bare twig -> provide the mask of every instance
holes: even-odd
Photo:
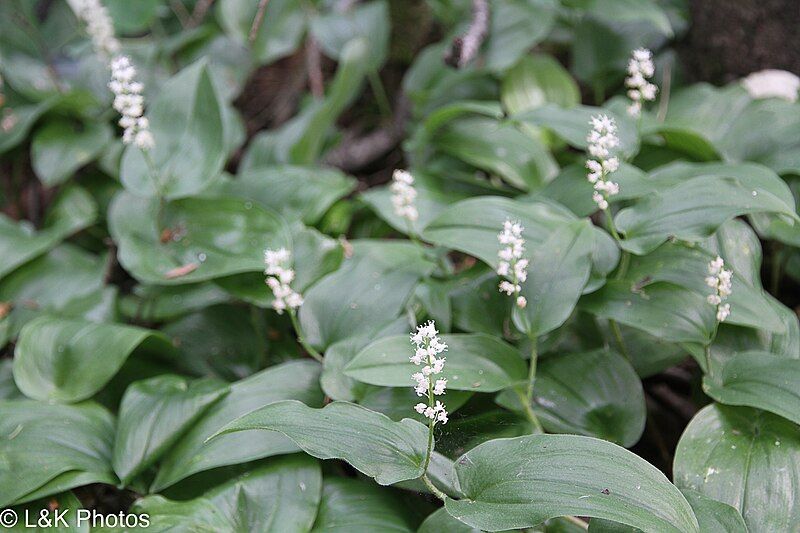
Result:
[[[391,122],[383,127],[377,129],[363,136],[352,134],[347,135],[341,143],[327,154],[325,161],[328,164],[349,172],[360,170],[392,150],[402,140],[409,114],[409,102],[402,94],[398,99]]]
[[[318,43],[314,37],[310,36],[307,41],[306,48],[306,65],[308,76],[310,90],[313,96],[317,98],[324,98],[324,82],[321,64],[321,55]]]
[[[255,41],[260,27],[262,23],[269,0],[259,0],[258,8],[251,27],[249,35],[249,41],[251,44]]]
[[[191,16],[190,14],[181,0],[170,0],[170,6],[172,10],[176,15],[183,29],[187,29],[191,22]]]
[[[205,17],[214,0],[198,0],[193,10],[189,24],[191,28],[198,26],[202,22]]]
[[[446,64],[458,68],[462,68],[473,60],[476,56],[488,32],[489,20],[489,4],[487,0],[473,0],[472,21],[466,33],[459,37],[455,38],[450,48],[445,57]]]

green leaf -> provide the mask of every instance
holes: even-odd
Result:
[[[514,116],[512,119],[523,123],[546,128],[553,132],[575,148],[586,151],[588,144],[586,139],[591,129],[590,119],[595,115],[604,114],[614,119],[618,127],[618,134],[620,141],[619,152],[625,156],[631,156],[637,154],[639,147],[639,141],[636,123],[627,116],[606,108],[583,106],[578,106],[566,108],[551,103]]]
[[[61,184],[67,180],[80,168],[95,159],[105,148],[112,138],[112,133],[110,128],[107,124],[99,122],[91,122],[82,124],[78,127],[67,121],[49,121],[34,134],[31,147],[31,159],[33,168],[37,176],[45,186],[53,186]]]
[[[585,221],[580,221],[560,228],[553,232],[546,241],[531,251],[527,282],[522,284],[521,295],[527,299],[527,306],[523,309],[514,306],[513,317],[515,325],[530,336],[539,336],[558,328],[569,318],[589,279],[591,268],[591,255],[594,251],[595,241],[592,225]]]
[[[390,20],[388,3],[384,0],[374,0],[367,3],[353,6],[345,10],[334,9],[327,13],[314,17],[311,21],[310,29],[325,54],[334,59],[340,60],[348,43],[355,38],[360,38],[369,44],[368,56],[365,60],[369,70],[378,70],[387,58],[391,25]]]
[[[552,180],[558,169],[556,162],[540,141],[533,139],[510,123],[489,118],[474,117],[456,119],[446,125],[432,139],[435,146],[441,151],[476,167],[498,175],[511,185],[523,190],[535,190]]]
[[[730,176],[706,175],[688,179],[673,187],[655,192],[632,206],[621,210],[615,217],[616,228],[626,236],[620,245],[635,254],[643,255],[653,250],[670,237],[691,241],[704,240],[726,221],[736,216],[757,213],[775,213],[785,215],[791,219],[800,220],[795,213],[794,199],[785,183],[776,176],[750,174],[746,176]]]
[[[124,316],[135,321],[142,320],[146,322],[159,322],[173,320],[182,316],[219,303],[224,303],[230,300],[230,296],[223,290],[212,283],[198,283],[194,284],[171,286],[147,285],[138,285],[134,287],[130,294],[124,296],[120,302],[120,312]]]
[[[353,242],[353,256],[345,261],[340,269],[324,277],[306,292],[304,305],[300,309],[299,318],[307,339],[314,346],[325,348],[338,341],[357,334],[367,334],[383,326],[400,314],[419,279],[431,272],[434,266],[426,257],[423,249],[406,242],[358,240]]]
[[[156,200],[136,198],[127,193],[121,193],[115,197],[109,209],[109,230],[118,246],[118,258],[122,266],[141,282],[157,284],[183,284],[207,280],[238,273],[263,271],[263,253],[266,248],[278,248],[289,245],[290,237],[285,222],[277,215],[249,201],[231,198],[190,198],[173,201],[160,206]]]
[[[151,496],[135,502],[134,512],[149,514],[151,521],[149,530],[192,533],[199,532],[233,533],[243,531],[257,531],[266,533],[301,532],[309,531],[314,522],[322,493],[322,473],[317,461],[305,455],[292,455],[272,459],[263,466],[249,471],[210,490],[198,498],[187,501],[171,501],[159,496]]]
[[[65,492],[42,500],[36,501],[14,508],[18,520],[15,527],[4,527],[4,531],[20,533],[36,531],[49,532],[73,532],[90,533],[90,525],[85,521],[78,522],[78,511],[83,509],[83,504],[72,492]],[[46,509],[51,510],[51,514],[47,517],[50,521],[50,525],[44,525],[48,522],[43,522],[41,527],[38,521],[41,511]],[[64,513],[63,518],[66,522],[66,526],[62,526],[64,522],[56,521],[56,512]]]
[[[39,118],[52,107],[56,104],[58,97],[53,97],[33,105],[16,105],[6,116],[10,118],[7,124],[11,125],[7,128],[0,128],[0,154],[1,154],[13,148],[26,139],[28,133]],[[5,109],[11,109],[9,106]]]
[[[593,438],[569,435],[533,435],[524,437],[489,441],[473,449],[456,461],[456,471],[465,499],[445,501],[445,507],[450,514],[468,525],[490,531],[533,527],[549,518],[570,515],[604,518],[650,531],[698,532],[699,528],[691,508],[679,491],[654,467],[636,455],[611,443]]]
[[[213,380],[199,380],[191,382],[180,376],[163,375],[151,379],[134,383],[126,391],[120,406],[116,437],[114,444],[113,463],[114,469],[123,484],[127,484],[137,475],[152,465],[194,424],[207,408],[230,391],[226,384]]]
[[[759,408],[777,414],[794,422],[800,424],[800,391],[797,386],[800,381],[800,359],[783,357],[765,352],[746,352],[737,354],[723,363],[719,369],[714,369],[712,364],[712,372],[703,378],[703,391],[719,402],[728,405],[739,405]]]
[[[532,56],[523,56],[517,64],[507,72],[502,81],[501,98],[504,107],[509,114],[516,114],[534,109],[549,103],[555,104],[565,107],[571,107],[580,104],[580,93],[576,82],[557,60],[547,55],[534,55]]]
[[[141,196],[156,196],[159,191],[167,198],[176,198],[194,195],[208,186],[221,173],[226,155],[223,123],[220,109],[221,104],[215,90],[205,61],[201,60],[187,67],[171,78],[160,88],[158,96],[149,107],[147,114],[156,145],[146,155],[136,145],[129,145],[123,154],[120,171],[120,179],[127,190]],[[152,169],[146,158],[152,159]]]
[[[657,28],[665,37],[673,37],[674,33],[668,16],[655,0],[592,0],[586,12],[599,19],[612,24],[624,24],[634,22],[646,22]]]
[[[275,0],[268,3],[264,13],[264,20],[270,22],[261,24],[254,40],[250,45],[256,60],[262,65],[269,64],[294,52],[300,44],[306,29],[306,16],[302,5],[292,0]],[[258,6],[247,0],[221,0],[217,5],[217,17],[225,31],[243,43],[248,40]]]
[[[326,137],[335,124],[338,117],[355,98],[359,91],[366,73],[369,47],[364,39],[353,39],[347,43],[342,51],[336,75],[323,101],[310,107],[305,113],[297,117],[297,125],[302,127],[297,129],[300,134],[289,150],[290,157],[287,162],[302,164],[310,164],[316,161],[321,154]]]
[[[613,280],[608,282],[603,288],[582,298],[579,303],[579,308],[602,318],[613,320],[643,331],[655,337],[674,342],[695,342],[706,345],[711,339],[715,318],[712,306],[706,301],[706,297],[692,290],[666,282],[657,282],[649,284],[645,290],[639,290],[628,281]]]
[[[356,479],[329,477],[324,480],[321,501],[317,518],[311,533],[357,533],[384,532],[411,533],[415,531],[414,523],[409,510],[397,496],[385,489],[378,489],[372,484]]]
[[[582,353],[567,353],[542,358],[538,365],[532,407],[547,431],[555,433],[567,433],[598,437],[626,447],[633,446],[640,438],[645,427],[646,415],[645,400],[640,379],[628,361],[617,353],[604,350]],[[522,408],[516,395],[505,392],[498,399],[498,403],[518,410]]]
[[[306,166],[279,165],[275,166],[251,168],[240,173],[235,179],[225,181],[218,187],[223,195],[238,197],[256,202],[262,206],[279,213],[289,221],[299,219],[309,225],[317,223],[334,202],[350,193],[356,186],[354,179],[335,169]]]
[[[97,205],[90,195],[82,188],[73,186],[64,190],[56,200],[47,217],[44,228],[37,233],[27,221],[17,223],[0,214],[0,279],[16,268],[53,248],[63,239],[91,225],[97,217]]]
[[[438,533],[442,532],[455,533],[482,533],[481,529],[471,527],[461,522],[447,513],[446,508],[440,508],[429,515],[423,522],[417,531],[419,533]]]
[[[698,492],[690,489],[685,489],[681,491],[692,507],[702,531],[710,533],[747,533],[748,529],[740,513],[733,507],[705,496]]]
[[[441,336],[442,341],[448,345],[447,364],[442,374],[448,381],[448,389],[469,391],[492,392],[500,390],[526,379],[527,369],[521,356],[516,349],[497,338],[481,334],[455,334]],[[410,387],[412,383],[410,375],[418,369],[408,359],[415,351],[407,335],[390,337],[376,341],[365,348],[345,367],[345,374],[359,381],[375,385],[394,387]]]
[[[207,439],[232,420],[263,406],[280,400],[295,399],[311,405],[321,405],[323,396],[318,384],[320,368],[317,363],[308,360],[285,363],[271,367],[248,378],[231,385],[229,394],[213,405],[201,417],[162,458],[161,465],[151,490],[159,491],[193,474],[221,466],[238,464],[266,457],[298,451],[296,445],[285,437],[276,433],[262,434],[255,440],[252,434],[243,433],[221,436],[206,444]]]
[[[26,396],[43,401],[62,403],[73,403],[90,397],[104,386],[119,370],[133,352],[171,354],[173,349],[167,338],[160,333],[141,328],[116,324],[100,324],[86,321],[43,316],[28,323],[21,331],[14,358],[14,376],[16,384]]]
[[[394,422],[384,415],[348,402],[331,402],[322,409],[314,409],[294,399],[273,403],[236,419],[217,432],[212,438],[230,433],[257,429],[282,432],[308,454],[321,459],[342,459],[364,474],[375,479],[378,484],[387,485],[422,476],[428,435],[428,429],[422,424],[410,419]]]
[[[800,518],[800,501],[796,496],[800,488],[800,435],[797,425],[773,414],[751,408],[733,407],[711,404],[699,412],[688,425],[677,446],[674,464],[675,484],[684,489],[693,489],[710,498],[730,505],[740,511],[750,531],[789,531],[795,526]]]
[[[634,257],[624,279],[631,283],[631,293],[640,293],[646,296],[651,284],[665,282],[688,289],[704,297],[710,294],[711,290],[705,283],[708,264],[714,259],[715,255],[699,248],[685,245],[681,243],[667,243],[646,256]],[[736,264],[726,262],[726,267],[733,270],[732,284],[734,288],[727,301],[731,304],[731,315],[726,322],[733,324],[753,327],[781,333],[785,331],[785,326],[779,313],[774,309],[774,301],[761,289],[760,282],[756,286],[738,273]],[[708,315],[714,315],[715,307],[707,304],[704,309]]]
[[[250,310],[243,306],[223,305],[216,305],[185,316],[164,326],[161,331],[170,338],[178,350],[177,365],[184,372],[199,376],[211,376],[232,381],[245,378],[258,370],[266,348],[264,341],[258,334],[254,320]],[[267,290],[262,278],[257,286],[263,290]]]
[[[114,429],[114,420],[111,414],[96,404],[86,403],[75,405],[49,405],[30,400],[0,401],[0,412],[4,413],[0,421],[0,456],[3,460],[0,464],[0,507],[5,507],[16,502],[21,503],[66,490],[75,486],[97,482],[114,483],[115,477],[111,471],[110,460]],[[31,497],[37,490],[64,474],[81,474],[80,483],[68,484],[61,489]]]
[[[65,243],[28,263],[24,268],[19,268],[0,281],[0,302],[5,302],[12,306],[10,312],[0,324],[4,324],[10,338],[15,338],[23,326],[30,320],[42,314],[58,314],[62,316],[80,317],[96,319],[91,311],[87,312],[84,303],[101,297],[104,286],[103,279],[105,267],[105,259],[88,253],[77,247]],[[110,317],[104,315],[101,319]]]
[[[557,9],[556,3],[551,0],[495,0],[492,4],[491,9],[489,33],[485,48],[485,61],[487,68],[496,71],[501,71],[511,66],[529,49],[546,37],[554,23]]]

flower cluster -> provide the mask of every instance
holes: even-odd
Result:
[[[392,194],[391,200],[396,214],[401,217],[413,222],[418,219],[418,211],[415,205],[415,200],[417,195],[417,191],[414,187],[414,178],[408,171],[398,169],[393,172],[393,181],[390,187]]]
[[[619,139],[616,134],[617,128],[615,121],[606,115],[592,116],[590,123],[593,127],[587,138],[589,155],[592,157],[587,161],[586,166],[589,171],[587,178],[594,188],[593,199],[600,209],[604,210],[608,208],[608,198],[619,193],[619,184],[609,180],[608,176],[619,168],[619,158],[611,156],[611,150],[619,146]]]
[[[272,291],[274,296],[273,307],[280,315],[287,309],[295,309],[299,307],[303,304],[303,299],[301,295],[293,290],[290,285],[295,277],[295,273],[293,269],[289,268],[291,261],[291,252],[284,248],[276,250],[265,250],[264,259],[266,267],[265,272],[267,276],[266,283]]]
[[[85,21],[86,25],[86,29],[92,40],[93,45],[96,51],[106,58],[114,57],[120,51],[120,44],[115,35],[113,22],[106,9],[99,0],[73,0],[72,4],[75,10],[76,15]]]
[[[444,405],[439,400],[435,400],[435,396],[445,394],[447,380],[442,377],[434,380],[433,376],[440,374],[443,370],[446,357],[436,357],[447,350],[447,345],[440,341],[434,322],[430,321],[425,324],[417,327],[416,332],[411,334],[411,341],[415,346],[415,353],[409,360],[417,366],[424,365],[420,371],[411,375],[416,384],[414,388],[417,396],[427,396],[428,403],[421,402],[415,405],[414,409],[429,419],[435,424],[436,422],[447,423],[448,415]]]
[[[628,64],[628,76],[625,82],[628,89],[628,95],[632,102],[628,109],[628,113],[632,116],[637,117],[641,114],[643,102],[656,100],[657,86],[647,80],[653,76],[655,71],[651,50],[641,48],[634,50]]]
[[[112,78],[109,87],[115,95],[113,106],[122,116],[119,121],[119,125],[124,128],[123,140],[125,144],[134,144],[142,150],[148,150],[154,146],[154,139],[149,129],[149,120],[143,116],[144,98],[141,94],[144,87],[142,83],[135,81],[136,70],[127,56],[118,56],[111,62]]]
[[[717,310],[716,318],[720,322],[724,322],[730,314],[730,304],[726,303],[721,303],[731,294],[732,282],[732,271],[724,269],[724,260],[719,256],[708,264],[708,269],[709,275],[705,280],[707,285],[716,291],[707,297],[708,304],[716,306]]]
[[[773,69],[768,69],[753,73],[744,78],[741,83],[750,96],[755,99],[776,98],[780,98],[792,102],[798,101],[798,91],[800,91],[800,77],[788,71]]]
[[[499,242],[504,246],[498,253],[499,261],[497,271],[498,275],[506,277],[510,276],[512,281],[502,280],[499,284],[499,290],[509,296],[516,295],[516,306],[523,308],[528,304],[525,297],[520,295],[521,285],[527,278],[528,259],[523,258],[525,241],[522,237],[523,226],[519,223],[507,219],[503,225],[503,229],[498,236]]]

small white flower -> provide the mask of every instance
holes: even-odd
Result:
[[[654,75],[655,69],[652,59],[652,53],[646,49],[641,48],[633,51],[628,64],[628,76],[625,82],[628,89],[628,95],[632,102],[628,108],[628,113],[632,116],[636,117],[640,116],[642,109],[643,101],[654,101],[658,88],[647,80]]]
[[[527,280],[527,268],[530,260],[523,258],[525,241],[522,237],[523,226],[519,223],[507,219],[504,223],[502,231],[498,235],[498,240],[503,247],[498,251],[499,264],[496,271],[498,275],[504,277],[511,276],[513,281],[501,280],[498,286],[500,291],[510,296],[517,295],[516,303],[519,307],[525,307],[519,303],[527,301],[518,295],[521,290],[521,284]]]
[[[414,406],[414,410],[432,421],[431,423],[447,423],[448,417],[444,404],[437,400],[434,404],[434,397],[445,393],[447,382],[446,378],[437,378],[433,383],[430,376],[441,373],[447,358],[435,356],[447,350],[447,345],[440,340],[433,320],[417,327],[416,331],[411,334],[411,341],[415,346],[415,354],[409,359],[417,366],[424,365],[421,370],[412,374],[412,379],[415,383],[414,388],[415,392],[419,397],[428,397],[428,404],[420,402]]]
[[[594,191],[592,196],[593,200],[602,211],[609,207],[608,198],[619,193],[619,185],[608,179],[610,174],[617,171],[619,167],[619,159],[611,155],[611,151],[619,146],[619,139],[616,134],[617,127],[613,119],[605,115],[598,115],[591,118],[590,122],[592,129],[587,137],[588,151],[591,158],[587,160],[586,167],[589,171],[586,179],[593,184]]]
[[[121,115],[119,124],[124,130],[122,139],[125,144],[133,144],[145,151],[154,147],[154,139],[149,129],[149,122],[147,118],[142,116],[144,111],[144,98],[141,94],[144,85],[134,81],[136,72],[128,56],[117,56],[111,62],[112,79],[108,86],[115,95],[113,106]]]
[[[740,82],[751,97],[755,99],[775,98],[779,98],[793,102],[797,101],[800,88],[800,77],[790,72],[774,69],[767,69],[749,75]]]
[[[295,279],[295,274],[294,270],[290,268],[291,258],[291,252],[284,248],[276,250],[267,249],[264,253],[265,268],[264,272],[266,276],[265,282],[272,291],[274,298],[272,306],[281,315],[285,309],[296,309],[303,305],[303,300],[302,296],[291,288],[290,283]]]
[[[720,322],[724,322],[730,314],[730,304],[722,303],[732,293],[732,271],[724,269],[724,260],[718,256],[708,264],[708,271],[710,275],[705,278],[706,285],[714,289],[714,293],[708,295],[707,300],[709,304],[717,307],[716,319]]]
[[[406,170],[396,169],[393,174],[393,181],[389,188],[392,193],[391,201],[394,208],[395,214],[412,222],[418,220],[418,211],[415,205],[415,200],[417,196],[417,192],[414,186],[414,177]]]
[[[115,35],[113,22],[106,9],[99,0],[72,0],[72,6],[77,16],[85,21],[87,32],[91,38],[95,50],[104,57],[108,58],[112,57],[118,53],[120,49],[120,44]]]

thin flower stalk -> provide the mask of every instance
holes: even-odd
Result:
[[[307,342],[297,317],[297,310],[304,302],[302,295],[294,290],[291,285],[295,278],[295,271],[291,268],[292,260],[292,253],[284,247],[277,249],[268,249],[264,251],[265,272],[265,282],[272,292],[274,298],[272,304],[273,309],[279,314],[288,313],[299,342],[309,355],[321,362],[324,358],[316,349]]]
[[[411,341],[414,346],[414,354],[410,357],[410,361],[421,369],[413,373],[411,377],[415,384],[414,389],[417,396],[425,398],[426,402],[419,402],[414,406],[414,410],[428,419],[428,440],[422,478],[424,482],[431,492],[441,499],[445,499],[445,494],[435,487],[428,477],[427,472],[433,450],[433,437],[434,429],[437,423],[446,424],[448,420],[448,413],[445,406],[437,397],[446,394],[447,379],[440,377],[447,359],[442,355],[447,349],[447,345],[440,340],[433,320],[429,322],[417,327],[415,332],[411,333]]]
[[[499,284],[499,291],[515,298],[515,304],[520,308],[525,308],[527,304],[526,298],[520,294],[522,289],[521,284],[527,280],[527,268],[529,264],[529,260],[523,257],[525,240],[521,237],[524,227],[518,222],[513,222],[509,218],[504,222],[502,231],[498,234],[498,240],[503,246],[498,253],[499,260],[497,274],[502,277],[511,279],[503,279]]]
[[[627,67],[628,76],[624,82],[628,88],[627,94],[631,101],[628,110],[629,115],[636,117],[640,117],[642,112],[643,103],[647,101],[654,101],[658,90],[656,85],[648,81],[654,75],[655,69],[652,57],[652,53],[649,49],[640,48],[633,51]]]

